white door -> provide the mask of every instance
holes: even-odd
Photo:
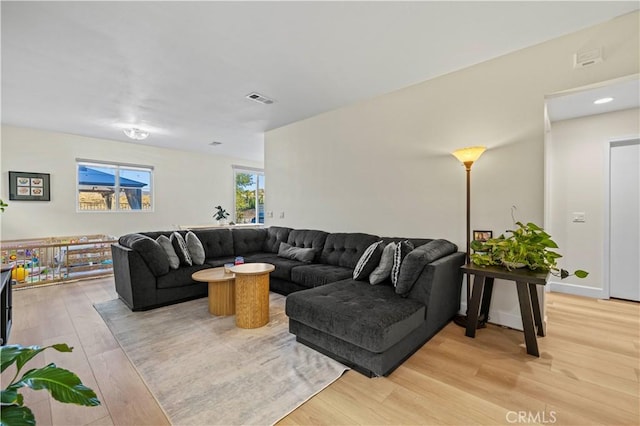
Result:
[[[610,290],[610,297],[640,301],[640,139],[612,143],[610,147],[610,259],[610,272],[609,276]]]

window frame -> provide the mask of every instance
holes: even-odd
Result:
[[[76,189],[75,193],[76,213],[154,213],[155,205],[154,166],[120,162],[96,160],[76,158],[75,165],[75,183]],[[118,196],[114,196],[115,207],[109,210],[102,210],[80,209],[80,195],[79,168],[82,166],[108,168],[114,169],[114,194],[118,194]],[[120,199],[119,195],[121,191],[120,184],[121,172],[127,170],[138,170],[149,173],[149,191],[151,204],[149,209],[142,208],[142,203],[140,209],[120,209]]]

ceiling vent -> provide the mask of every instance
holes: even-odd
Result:
[[[218,146],[222,144],[222,142],[218,141],[214,141],[208,144],[211,146]]]
[[[596,49],[586,50],[574,53],[574,68],[582,68],[593,65],[599,63],[603,61],[602,52],[601,47]]]
[[[260,94],[256,92],[253,92],[247,95],[246,94],[246,98],[262,104],[273,104],[274,100]]]

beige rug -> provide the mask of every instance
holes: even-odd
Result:
[[[271,293],[270,322],[266,327],[250,330],[235,328],[235,317],[217,317],[209,315],[207,298],[200,299],[144,312],[132,312],[118,299],[94,305],[160,404],[172,423],[176,425],[243,425],[247,424],[264,425],[275,423],[341,376],[348,369],[341,364],[295,341],[295,336],[288,332],[288,319],[284,313],[284,296]]]

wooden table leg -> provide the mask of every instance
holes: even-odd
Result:
[[[269,321],[269,273],[257,275],[243,275],[236,273],[235,285],[236,295],[236,326],[240,328],[257,328],[266,325]]]
[[[485,277],[484,288],[483,290],[482,301],[479,314],[479,320],[485,325],[488,321],[489,317],[488,317],[492,295],[492,291],[494,282],[494,277]]]
[[[529,284],[525,282],[517,281],[516,284],[522,320],[526,346],[528,354],[539,357],[539,353],[534,326],[531,299],[529,289]]]
[[[208,290],[209,312],[214,315],[219,316],[227,316],[235,314],[235,296],[234,279],[212,282],[208,282]]]
[[[474,338],[478,322],[478,318],[480,307],[480,303],[485,283],[485,276],[475,275],[473,285],[472,294],[470,303],[467,315],[467,323],[465,336]]]
[[[529,290],[531,298],[531,302],[533,311],[533,315],[536,327],[537,327],[537,335],[543,337],[547,334],[544,327],[544,323],[541,316],[541,309],[538,296],[537,289],[536,285],[529,283]]]

